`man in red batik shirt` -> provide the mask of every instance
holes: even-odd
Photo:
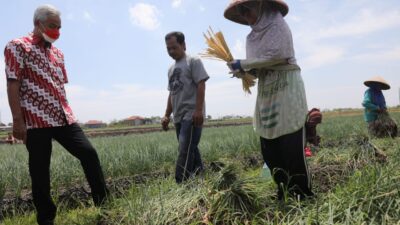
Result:
[[[34,14],[34,31],[27,36],[10,41],[4,50],[5,58],[8,97],[13,119],[13,134],[15,138],[23,140],[29,153],[29,168],[32,184],[32,194],[37,213],[37,223],[42,224],[54,224],[54,219],[56,215],[56,207],[50,195],[50,177],[49,170],[53,139],[60,143],[63,147],[80,161],[91,189],[94,202],[96,206],[101,205],[107,197],[107,191],[103,174],[97,153],[77,123],[67,100],[64,85],[68,82],[67,75],[64,65],[64,57],[62,52],[51,44],[59,38],[61,25],[60,12],[52,6],[44,5],[37,8]]]

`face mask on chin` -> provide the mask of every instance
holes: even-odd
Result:
[[[43,28],[44,30],[45,31],[41,33],[45,41],[50,42],[48,43],[53,43],[59,38],[60,34],[59,29],[49,29]],[[42,26],[44,27],[43,24]]]

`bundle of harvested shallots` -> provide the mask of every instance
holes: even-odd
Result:
[[[222,32],[220,31],[216,33],[215,34],[211,27],[204,35],[208,47],[205,52],[201,54],[203,57],[220,60],[227,62],[231,62],[234,59],[227,45],[224,37]],[[248,93],[251,93],[250,88],[250,87],[254,86],[255,82],[255,77],[247,73],[245,73],[242,77],[241,75],[243,90]]]

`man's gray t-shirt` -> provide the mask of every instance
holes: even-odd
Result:
[[[202,61],[198,58],[187,55],[180,60],[174,63],[170,68],[168,72],[168,78],[169,82],[168,89],[170,92],[173,114],[175,123],[179,123],[183,120],[191,120],[196,107],[197,87],[198,83],[204,80],[208,80],[209,77],[204,67]],[[205,105],[203,108],[203,114],[205,117]]]

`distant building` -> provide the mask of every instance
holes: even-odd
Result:
[[[103,128],[107,126],[107,124],[101,121],[95,120],[89,120],[88,122],[84,124],[84,127],[89,128]]]
[[[11,126],[7,126],[7,125],[1,122],[0,123],[0,131],[12,131],[12,123]]]
[[[223,120],[238,119],[242,119],[243,117],[244,116],[234,115],[226,115],[228,116],[223,116],[222,118]]]
[[[149,118],[145,118],[143,122],[144,125],[150,125],[155,123],[155,121],[153,119]]]
[[[3,124],[0,126],[0,131],[6,131],[11,132],[12,130],[12,126],[7,126]]]
[[[122,123],[127,126],[137,126],[145,124],[145,118],[138,116],[132,116],[130,117],[129,117],[123,120]]]
[[[153,124],[161,124],[161,117],[157,116],[155,117],[151,117],[152,123]]]

